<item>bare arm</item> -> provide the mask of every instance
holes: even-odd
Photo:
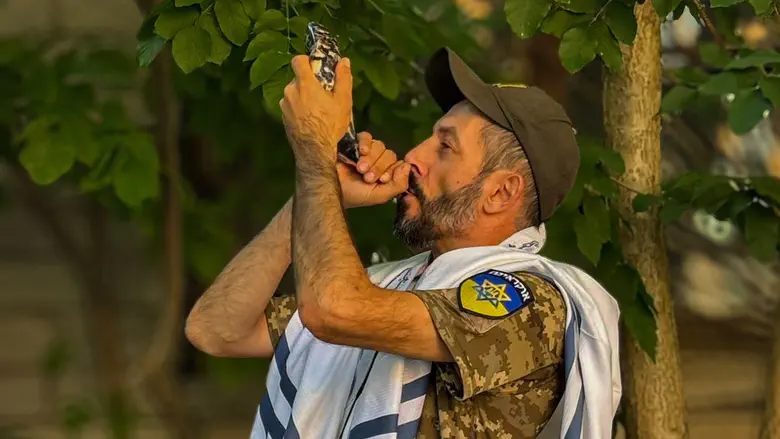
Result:
[[[347,228],[340,197],[339,184],[335,169],[309,169],[297,171],[293,227],[293,259],[299,315],[304,325],[319,339],[334,344],[339,344],[391,353],[406,357],[441,362],[452,361],[452,356],[438,333],[425,304],[414,293],[384,289],[373,285],[364,270]],[[408,169],[398,170],[393,177],[397,185],[408,179]]]
[[[231,357],[270,357],[274,353],[264,312],[291,260],[291,226],[292,198],[284,206],[262,232],[258,235],[232,259],[210,287],[196,303],[187,319],[185,333],[190,342],[200,350],[214,356]]]

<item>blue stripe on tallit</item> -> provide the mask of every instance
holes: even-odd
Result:
[[[274,411],[268,394],[266,394],[261,403],[260,410],[260,417],[266,432],[271,439],[283,439],[285,431],[283,426],[277,417]]]
[[[415,399],[421,396],[425,395],[428,387],[428,383],[429,375],[425,375],[417,379],[402,386],[401,404],[402,403]]]
[[[349,439],[365,439],[384,434],[395,432],[397,428],[398,416],[396,413],[391,415],[387,415],[363,422],[352,428],[349,435]]]
[[[414,439],[417,435],[419,423],[419,419],[418,419],[397,427],[397,439]]]
[[[572,305],[572,320],[566,330],[565,345],[565,371],[567,381],[574,363],[574,359],[576,356],[575,332],[578,332],[580,328],[580,320],[576,307]],[[580,439],[582,431],[585,404],[584,393],[584,386],[581,382],[581,387],[577,404],[572,421],[567,430],[564,439]],[[580,374],[580,380],[583,380],[581,365],[577,364]]]
[[[286,432],[285,430],[284,439],[300,439],[300,436],[293,419],[291,415]]]
[[[572,314],[572,318],[565,331],[565,348],[564,352],[565,366],[565,376],[568,380],[572,366],[574,365],[574,361],[576,357],[576,334],[579,329],[579,317],[575,306],[570,307]]]
[[[582,389],[580,393],[577,405],[574,416],[570,425],[563,439],[580,439],[582,431],[583,425],[584,410],[585,406],[584,393],[584,389]]]
[[[286,363],[290,353],[289,345],[286,339],[286,335],[283,335],[279,342],[274,356],[277,367],[279,371],[280,379],[280,389],[287,400],[290,407],[292,407],[297,391],[294,385],[290,379],[286,369]]]

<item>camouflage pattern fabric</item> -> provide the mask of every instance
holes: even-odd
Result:
[[[531,291],[535,301],[505,318],[490,319],[463,312],[459,307],[457,298],[458,290],[410,291],[424,302],[439,333],[454,358],[455,363],[434,363],[435,380],[431,380],[417,437],[419,439],[444,439],[489,438],[512,439],[534,438],[546,424],[562,396],[564,388],[563,355],[566,308],[560,292],[548,282],[532,273],[514,273]],[[266,311],[269,330],[273,343],[277,343],[295,309],[295,296],[274,297]]]
[[[296,295],[283,295],[281,296],[274,296],[265,310],[265,314],[272,345],[275,349],[283,334],[290,320],[297,309]]]

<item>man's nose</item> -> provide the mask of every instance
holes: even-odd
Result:
[[[420,145],[408,151],[404,158],[404,162],[411,164],[411,173],[416,174],[417,177],[424,177],[425,172],[427,168],[423,163],[424,163],[421,159],[422,157]]]

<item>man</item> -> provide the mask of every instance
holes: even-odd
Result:
[[[289,382],[297,364],[285,363],[295,348],[288,325],[293,321],[328,346],[341,346],[359,353],[374,352],[435,364],[418,420],[402,425],[397,405],[391,428],[399,437],[440,438],[536,438],[560,406],[562,416],[551,435],[563,437],[607,437],[620,391],[617,370],[617,307],[596,283],[572,267],[560,269],[535,254],[544,241],[543,225],[573,185],[580,158],[572,127],[562,108],[538,88],[516,86],[492,86],[483,83],[454,53],[444,48],[433,55],[425,75],[429,91],[446,114],[435,124],[431,137],[410,151],[403,160],[365,133],[360,134],[361,159],[356,170],[336,161],[336,144],[346,130],[351,110],[351,77],[348,59],[338,65],[334,92],[327,92],[318,85],[304,55],[292,59],[296,75],[280,103],[289,140],[296,159],[296,190],[292,198],[262,232],[234,258],[192,310],[187,322],[186,335],[196,347],[214,356],[271,357],[278,346],[275,366],[281,375],[268,379],[273,398],[264,398],[256,426],[257,437],[297,436],[310,418],[294,419],[294,406],[303,404],[302,381]],[[410,247],[421,252],[418,263],[379,282],[375,268],[370,278],[361,263],[346,226],[342,209],[383,203],[396,198],[399,206],[393,232]],[[508,271],[461,268],[454,258],[482,251],[521,260],[513,266],[532,268]],[[363,388],[350,368],[351,385],[339,386],[324,403],[337,405],[337,393],[350,394],[351,408],[337,420],[339,433],[323,433],[312,437],[343,437]],[[590,345],[587,336],[575,344],[575,327],[590,319],[596,322],[590,331],[598,341],[592,361],[583,367],[573,359]],[[292,260],[294,264],[296,295],[271,297]],[[443,288],[415,288],[436,272],[462,271],[467,274],[451,277]],[[592,401],[592,387],[575,387],[571,384],[598,372],[606,376]],[[572,307],[592,292],[597,303],[584,316]],[[571,386],[572,402],[558,404]],[[321,384],[333,385],[338,370]],[[373,437],[351,429],[350,437]],[[284,415],[275,406],[286,397]],[[587,402],[590,419],[582,422]],[[369,381],[373,359],[362,385]],[[607,369],[588,372],[587,367]]]

